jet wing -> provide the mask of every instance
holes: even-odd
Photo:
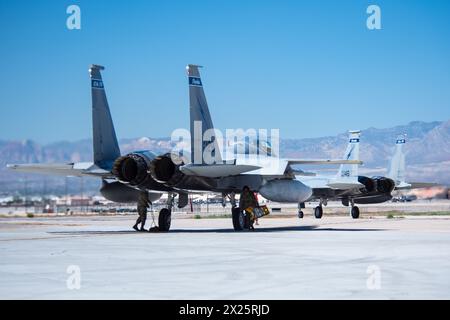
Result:
[[[326,185],[333,189],[346,190],[354,189],[358,189],[364,187],[364,185],[359,182],[355,180],[350,181],[349,179],[348,181],[342,180],[333,180],[335,181],[331,181]]]
[[[290,165],[310,164],[317,165],[324,165],[322,164],[329,165],[350,164],[362,164],[363,162],[359,160],[354,160],[334,159],[286,159]]]
[[[440,185],[436,183],[418,182],[409,182],[411,183],[405,182],[401,182],[400,184],[396,185],[395,189],[398,190],[418,189],[421,188],[435,187],[440,186]]]
[[[327,176],[305,177],[297,176],[296,174],[297,179],[308,186],[313,189],[324,190],[334,189],[335,190],[348,190],[359,189],[365,186],[359,182],[356,177],[342,178],[338,178],[333,176],[331,177]]]
[[[28,164],[7,164],[7,168],[11,170],[28,173],[46,174],[66,176],[92,176],[105,178],[114,176],[109,171],[102,169],[90,162],[78,162],[80,163],[50,164],[42,164],[38,163]]]

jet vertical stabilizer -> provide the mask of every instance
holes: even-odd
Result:
[[[186,67],[189,81],[190,111],[190,121],[191,143],[191,161],[195,164],[213,164],[209,161],[205,162],[206,159],[203,157],[205,149],[209,146],[210,149],[205,151],[212,151],[210,153],[217,162],[222,162],[220,154],[219,145],[215,139],[215,138],[209,140],[209,136],[204,142],[205,132],[211,132],[214,128],[204,92],[199,70],[201,66],[190,64]]]
[[[343,159],[348,160],[359,160],[359,152],[360,134],[360,130],[356,131],[349,131],[349,142],[343,158]],[[337,176],[339,178],[358,177],[358,164],[342,164],[339,169]]]
[[[105,70],[103,66],[95,65],[91,65],[89,70],[91,81],[92,105],[93,137],[93,143],[94,163],[101,168],[110,171],[113,163],[120,155],[120,151],[111,115],[106,96],[101,74],[101,70]]]
[[[396,186],[401,186],[406,183],[405,180],[405,155],[403,151],[403,147],[406,142],[406,135],[400,135],[396,141],[396,145],[394,155],[391,161],[390,166],[388,173],[388,177],[395,181]]]

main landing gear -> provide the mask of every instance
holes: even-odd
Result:
[[[355,206],[354,199],[350,198],[343,198],[342,200],[342,204],[345,206],[350,206],[350,208],[349,212],[352,218],[354,219],[358,219],[360,215],[360,212],[359,207]]]
[[[351,206],[350,213],[352,218],[354,219],[358,219],[360,215],[360,211],[358,206],[355,206],[353,199],[351,199]]]
[[[174,193],[169,193],[168,196],[167,204],[167,208],[162,208],[159,213],[158,219],[158,223],[159,231],[161,231],[165,232],[169,231],[171,224],[171,210],[173,206],[175,195]]]
[[[323,209],[321,205],[314,207],[314,215],[316,219],[321,219],[323,214]]]
[[[235,231],[241,231],[245,229],[246,229],[247,225],[246,220],[246,214],[237,207],[233,208],[232,209],[232,217],[233,227]]]
[[[305,208],[305,204],[303,203],[299,203],[298,206],[298,218],[301,219],[304,217],[304,213],[303,213],[302,209]]]
[[[234,192],[230,194],[229,195],[229,196],[232,207],[231,212],[232,210],[232,219],[233,227],[235,231],[240,231],[248,229],[251,229],[251,224],[250,217],[246,212],[241,210],[237,206],[235,197],[235,193]]]
[[[233,227],[235,231],[240,231],[245,229],[246,227],[246,214],[240,210],[236,203],[235,193],[233,192],[228,195],[229,197],[232,208],[231,209],[232,215],[232,219]]]
[[[325,205],[326,207],[327,203],[327,200],[325,199],[320,199],[319,205],[314,208],[314,215],[316,219],[321,219],[323,215],[323,207],[321,206]]]
[[[347,206],[351,205],[350,210],[350,214],[353,219],[358,219],[360,215],[360,211],[359,207],[355,205],[354,201],[355,200],[346,198],[342,200],[342,205]],[[327,206],[327,198],[322,198],[324,199],[320,199],[319,205],[314,208],[314,217],[317,219],[321,219],[323,215],[323,206]],[[302,209],[303,208],[305,207],[304,203],[299,203],[298,206],[298,218],[303,218],[304,215]]]

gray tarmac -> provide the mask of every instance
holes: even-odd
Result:
[[[134,216],[27,218],[0,218],[0,299],[41,299],[450,299],[450,216],[407,216],[403,218],[367,217],[357,220],[346,217],[325,217],[319,220],[308,217],[304,219],[280,217],[262,219],[254,232],[232,232],[230,219],[198,219],[176,218],[172,220],[172,230],[168,233],[140,233],[131,231]]]

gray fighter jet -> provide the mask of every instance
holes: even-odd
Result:
[[[344,206],[350,206],[350,213],[353,219],[359,218],[360,212],[359,207],[355,204],[372,204],[385,202],[391,200],[393,191],[434,186],[438,184],[418,182],[411,183],[405,182],[405,155],[403,151],[403,147],[406,142],[406,135],[400,135],[396,140],[396,147],[386,176],[375,176],[371,177],[359,175],[357,164],[342,164],[339,169],[338,173],[334,176],[303,176],[297,177],[300,181],[311,188],[313,192],[309,201],[314,200],[319,200],[319,205],[314,208],[314,214],[315,218],[320,219],[323,214],[322,206],[326,206],[329,200],[340,200]],[[359,160],[360,131],[350,131],[349,142],[343,159]],[[303,213],[300,207],[298,217],[303,219]]]
[[[214,129],[199,72],[199,65],[187,65],[190,100],[190,152],[175,151],[158,155],[149,150],[137,151],[121,156],[101,74],[102,66],[92,65],[89,70],[91,79],[94,159],[93,163],[39,164],[17,164],[7,165],[10,169],[25,172],[94,177],[100,178],[104,181],[100,191],[105,198],[117,202],[138,202],[138,208],[147,207],[149,202],[159,199],[162,193],[168,193],[167,206],[160,211],[158,221],[160,231],[169,231],[171,223],[171,211],[174,204],[174,198],[178,195],[178,207],[182,208],[188,204],[188,193],[193,192],[213,192],[222,194],[223,200],[229,198],[234,209],[236,205],[235,193],[240,193],[244,186],[248,186],[267,199],[278,202],[303,203],[312,196],[312,189],[297,179],[295,175],[306,174],[292,168],[293,165],[310,164],[340,164],[353,165],[360,164],[360,160],[342,159],[344,160],[287,159],[281,158],[271,151],[271,144],[258,138],[256,142],[238,141],[223,148]],[[245,226],[244,213],[232,209],[234,230],[242,230]]]

